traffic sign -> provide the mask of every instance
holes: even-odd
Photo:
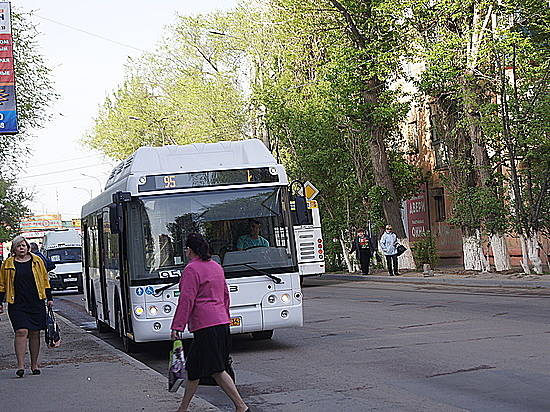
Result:
[[[307,181],[304,184],[304,192],[306,199],[311,200],[312,200],[318,195],[319,191],[311,182]]]

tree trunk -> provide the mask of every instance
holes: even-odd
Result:
[[[505,235],[500,233],[491,235],[490,242],[493,253],[495,269],[498,273],[499,272],[511,269],[511,265],[508,250],[506,243]]]
[[[402,238],[404,239],[399,239],[399,243],[406,247],[407,249],[398,259],[399,268],[408,269],[416,269],[414,258],[412,252],[408,238]]]
[[[527,248],[529,260],[532,266],[535,273],[540,275],[543,274],[542,263],[540,256],[540,249],[538,239],[538,231],[536,231],[531,234],[531,236],[527,237]]]
[[[351,262],[350,257],[348,253],[348,250],[344,241],[344,234],[341,230],[341,235],[339,239],[340,244],[341,246],[344,259],[348,272],[351,273],[353,272],[353,268]]]
[[[401,215],[401,211],[400,204],[390,172],[388,159],[383,137],[383,131],[373,126],[373,132],[369,141],[370,156],[373,169],[375,183],[387,192],[387,196],[384,196],[382,203],[386,224],[391,225],[399,240],[403,245],[407,247],[407,251],[402,256],[403,269],[414,269],[416,268],[406,235],[405,229]]]
[[[476,271],[487,272],[490,270],[490,266],[483,252],[480,230],[476,230],[475,234],[469,235],[463,235],[463,243],[464,265],[465,270],[472,270]]]
[[[529,264],[529,258],[526,235],[522,234],[520,236],[520,243],[522,252],[522,256],[521,265],[525,274],[530,274],[531,272]]]

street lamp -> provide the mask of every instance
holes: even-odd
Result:
[[[93,197],[93,194],[91,189],[84,188],[80,187],[73,186],[73,189],[77,189],[86,191],[89,195],[90,197],[90,201]]]
[[[79,173],[83,176],[94,179],[98,182],[99,186],[99,191],[101,194],[102,190],[102,184],[99,178],[98,178],[94,176],[83,173]]]
[[[168,141],[173,144],[177,144],[176,143],[171,136],[170,139],[166,139],[165,132],[163,123],[171,118],[167,117],[163,117],[158,119],[149,120],[140,118],[141,117],[133,116],[132,116],[127,117],[131,120],[142,121],[154,126],[158,127],[159,133],[161,137],[161,142],[163,147],[165,145],[165,141],[168,140]]]

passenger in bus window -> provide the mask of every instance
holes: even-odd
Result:
[[[23,236],[18,236],[12,241],[11,256],[4,261],[0,270],[0,314],[4,312],[3,303],[5,299],[8,303],[8,313],[15,335],[14,343],[18,368],[16,375],[20,378],[24,376],[25,358],[28,343],[31,360],[31,374],[40,376],[40,371],[38,361],[40,349],[40,331],[46,329],[46,306],[44,300],[47,300],[47,306],[53,306],[53,300],[48,275],[43,260],[30,252],[30,245]]]
[[[261,227],[261,223],[255,219],[251,219],[249,222],[249,233],[239,237],[236,246],[238,250],[244,250],[249,249],[255,247],[270,247],[268,240],[260,235]]]
[[[172,331],[171,336],[172,340],[178,339],[187,326],[194,336],[186,361],[187,378],[185,392],[178,411],[182,412],[187,411],[190,403],[197,389],[201,378],[212,377],[234,403],[237,412],[245,412],[250,411],[240,395],[233,380],[227,372],[230,368],[230,348],[231,344],[229,307],[230,299],[223,268],[211,258],[210,247],[202,235],[196,233],[192,233],[187,236],[185,252],[189,260],[180,279],[179,289],[180,293],[178,304],[171,326]]]

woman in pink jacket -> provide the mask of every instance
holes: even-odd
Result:
[[[249,412],[248,408],[242,399],[233,381],[226,370],[229,361],[230,343],[230,338],[229,294],[223,269],[219,264],[212,260],[209,251],[209,245],[202,235],[195,233],[190,233],[186,240],[186,254],[189,259],[179,283],[180,293],[178,304],[171,327],[173,340],[178,339],[181,333],[187,325],[190,332],[194,333],[194,339],[186,360],[186,368],[188,376],[182,401],[178,411],[182,412],[186,411],[197,389],[200,378],[213,377],[217,383],[232,400],[237,412]]]

